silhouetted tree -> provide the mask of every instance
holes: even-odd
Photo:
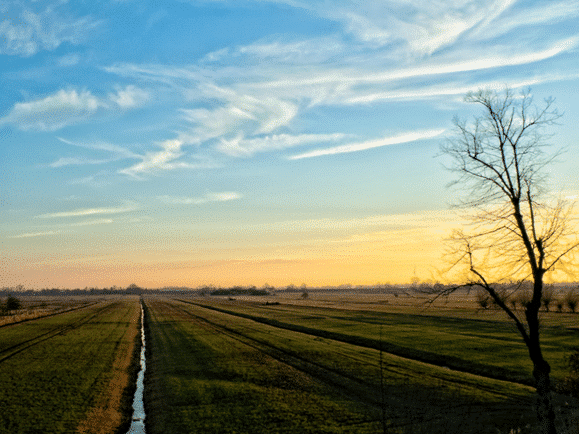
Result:
[[[480,105],[484,113],[471,123],[455,118],[456,135],[441,149],[453,161],[449,168],[460,175],[453,184],[467,193],[460,205],[465,209],[472,220],[469,233],[458,229],[454,234],[456,263],[466,266],[466,280],[463,286],[478,287],[487,293],[495,304],[504,311],[515,324],[527,347],[533,366],[533,374],[538,396],[537,415],[543,434],[556,434],[555,415],[551,395],[550,366],[543,356],[539,335],[539,312],[544,292],[544,279],[577,245],[577,241],[568,228],[570,204],[552,199],[547,195],[545,167],[553,160],[545,154],[543,127],[552,125],[561,117],[553,106],[553,99],[547,99],[541,107],[535,105],[529,91],[516,95],[508,89],[501,93],[485,90],[467,94],[465,101]],[[495,284],[505,278],[531,281],[530,299],[519,313],[509,307],[499,285]],[[519,286],[513,285],[507,297],[518,290]]]

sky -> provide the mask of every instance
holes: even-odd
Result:
[[[0,286],[50,287],[123,286],[133,283],[146,287],[217,285],[326,285],[390,283],[437,279],[444,266],[445,239],[464,221],[451,207],[460,192],[447,188],[454,175],[447,170],[439,147],[454,135],[453,118],[473,119],[481,110],[463,100],[466,93],[480,89],[530,89],[537,103],[550,96],[563,116],[548,143],[567,150],[549,169],[552,191],[571,199],[579,194],[577,126],[579,122],[579,1],[515,0],[332,0],[124,0],[78,1],[56,0],[7,0],[0,4]]]

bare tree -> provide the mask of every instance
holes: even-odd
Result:
[[[549,194],[545,170],[554,157],[547,154],[544,127],[554,125],[561,116],[553,106],[553,99],[547,99],[541,107],[534,104],[529,90],[515,95],[509,88],[502,93],[486,90],[467,94],[465,101],[481,105],[484,113],[471,123],[455,118],[456,134],[441,149],[452,161],[449,169],[459,174],[453,185],[466,193],[459,205],[465,209],[470,219],[464,230],[456,230],[453,237],[456,244],[454,268],[464,266],[465,279],[463,286],[476,287],[488,294],[495,305],[502,309],[515,324],[526,345],[533,364],[533,374],[538,396],[537,415],[543,434],[556,434],[555,417],[551,394],[550,367],[541,350],[539,312],[544,294],[546,275],[557,267],[561,268],[573,249],[579,244],[569,228],[571,205],[562,200],[556,200]],[[510,307],[508,302],[530,285],[530,299],[519,312]],[[446,287],[445,295],[457,288]]]

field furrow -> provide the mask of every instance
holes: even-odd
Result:
[[[384,408],[384,423],[390,432],[500,432],[525,425],[535,417],[532,412],[533,390],[522,385],[461,373],[384,353],[374,349],[274,326],[217,310],[173,300],[146,298],[151,338],[150,383],[148,406],[151,432],[229,432],[226,426],[238,432],[377,432],[382,430],[382,408]],[[351,414],[346,420],[337,420],[327,415],[318,419],[309,426],[298,429],[290,421],[299,417],[304,400],[319,400],[343,407],[342,413]],[[262,402],[273,391],[288,396],[281,401],[269,400]],[[247,410],[248,404],[254,411],[257,399],[264,414],[259,417]],[[206,418],[207,413],[220,418],[221,431]],[[242,428],[257,421],[265,426],[262,431]],[[270,413],[278,414],[282,408],[284,416],[272,420]],[[290,380],[296,378],[302,379],[296,383]]]
[[[139,306],[138,297],[130,299],[109,300],[78,310],[26,322],[0,329],[0,341],[4,345],[0,367],[0,382],[4,385],[0,390],[0,433],[26,433],[39,432],[62,433],[82,432],[91,433],[114,433],[126,420],[130,403],[124,394],[130,384],[130,370],[138,329]],[[105,417],[97,419],[90,416],[96,412]]]
[[[513,325],[506,321],[458,317],[450,315],[429,315],[427,311],[397,312],[357,311],[337,308],[287,305],[266,305],[259,303],[230,302],[222,300],[194,300],[180,299],[181,301],[274,326],[360,346],[377,349],[400,356],[477,375],[529,385],[533,385],[532,368],[525,345]],[[551,364],[554,379],[562,379],[567,373],[566,359],[579,341],[579,335],[575,327],[543,326],[542,337],[544,351]]]

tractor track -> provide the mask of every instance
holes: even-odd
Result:
[[[229,326],[217,323],[194,313],[184,307],[173,304],[172,308],[179,311],[202,324],[209,329],[233,339],[305,374],[317,381],[320,381],[346,397],[378,410],[383,406],[395,408],[397,402],[406,392],[399,387],[393,388],[387,386],[388,392],[382,398],[380,387],[367,379],[363,379],[352,374],[308,359],[302,356],[296,351],[285,349],[260,339],[248,335]],[[445,419],[444,412],[421,411],[419,406],[412,411],[412,416],[392,414],[388,415],[390,428],[401,427],[440,422]],[[401,373],[399,369],[393,369],[383,364],[383,372],[407,377],[408,381],[420,377],[424,378],[424,374],[419,372]],[[463,409],[468,412],[472,411],[477,404],[470,402],[466,402],[462,399],[458,399],[450,406],[446,405],[445,410],[452,410]],[[430,377],[440,382],[440,387],[465,386],[462,382],[452,381],[442,376],[430,375]],[[497,392],[489,388],[479,387],[498,397],[510,399],[516,396]],[[370,365],[368,361],[341,353],[342,357]],[[492,411],[503,412],[505,407],[502,405],[495,408],[485,408],[486,412]],[[216,310],[205,306],[187,302],[185,303],[211,311]],[[520,408],[530,404],[519,401],[514,407]],[[379,421],[375,419],[366,421],[370,423]],[[304,333],[291,330],[295,333]],[[257,325],[262,323],[254,321]],[[376,365],[377,370],[381,369]],[[520,396],[515,397],[520,400]],[[284,327],[275,327],[280,329]]]
[[[112,307],[115,302],[110,302],[94,311],[89,312],[88,314],[77,320],[71,323],[57,326],[53,329],[23,341],[19,343],[3,349],[0,352],[0,364],[18,354],[23,352],[39,344],[47,341],[55,337],[66,333],[82,326]],[[94,304],[69,310],[67,312],[69,312],[94,306]],[[65,312],[60,312],[49,316],[54,316]]]
[[[277,328],[304,334],[324,339],[348,344],[365,348],[374,349],[381,352],[385,355],[393,356],[398,358],[420,363],[429,366],[437,368],[442,368],[449,371],[490,380],[513,384],[519,386],[524,386],[528,387],[528,384],[511,381],[450,368],[446,366],[425,361],[419,358],[414,358],[405,356],[383,349],[377,348],[370,346],[332,337],[324,336],[322,332],[317,334],[315,330],[300,327],[300,330],[296,330],[292,325],[276,321],[271,321],[267,318],[262,318],[255,315],[239,313],[225,309],[201,304],[186,300],[178,299],[173,299],[180,302],[205,309],[222,313],[233,316],[247,319],[259,324],[265,324]],[[520,395],[512,394],[504,392],[499,392],[491,387],[486,386],[478,383],[475,387],[479,390],[494,394],[495,396],[508,399],[521,399]],[[390,372],[396,375],[407,377],[409,380],[425,376],[422,372],[411,372],[401,373],[399,369],[388,367],[387,363],[382,365],[383,372]],[[473,387],[471,383],[456,381],[451,381],[446,377],[442,375],[430,375],[431,378],[438,380],[443,384],[445,383],[453,385]],[[346,357],[356,360],[354,357],[343,355]],[[525,404],[529,404],[533,401],[531,399]]]

